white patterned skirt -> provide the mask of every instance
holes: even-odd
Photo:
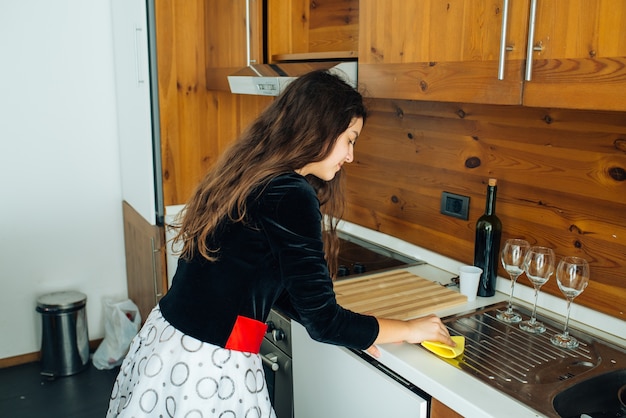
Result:
[[[186,335],[171,326],[162,316],[158,306],[153,309],[139,333],[133,340],[113,387],[107,417],[130,417],[241,418],[276,418],[270,402],[260,355],[221,348]]]

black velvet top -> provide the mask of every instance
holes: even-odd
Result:
[[[211,263],[198,254],[190,261],[180,259],[171,287],[160,302],[160,309],[165,319],[182,332],[203,341],[224,347],[238,315],[265,322],[271,308],[276,305],[303,325],[314,340],[357,349],[365,349],[372,345],[378,334],[378,322],[374,317],[358,314],[345,309],[337,304],[323,249],[320,203],[312,186],[299,174],[291,173],[278,176],[248,200],[247,222],[225,223],[214,239],[220,249],[217,261]]]

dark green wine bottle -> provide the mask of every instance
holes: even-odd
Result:
[[[502,224],[495,212],[496,203],[497,179],[489,179],[487,191],[486,206],[485,213],[478,220],[476,224],[475,242],[474,265],[483,269],[480,280],[478,290],[478,296],[485,297],[489,297],[495,294],[502,228]]]

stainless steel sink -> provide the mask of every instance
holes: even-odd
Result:
[[[622,369],[605,373],[583,381],[572,386],[555,396],[553,403],[554,408],[559,415],[563,417],[579,417],[583,414],[593,417],[615,417],[626,416],[626,406],[619,399],[618,393],[621,388],[626,386],[626,369]]]
[[[622,416],[618,415],[599,415],[603,409],[608,413],[619,407],[616,385],[626,379],[626,350],[610,343],[571,328],[570,332],[582,343],[574,350],[555,347],[549,340],[552,335],[562,330],[562,324],[545,317],[537,316],[547,327],[546,333],[535,335],[524,332],[515,324],[504,323],[496,318],[497,311],[505,308],[507,303],[500,303],[479,310],[444,318],[444,322],[449,328],[451,335],[462,335],[466,337],[465,353],[457,358],[444,360],[549,417],[570,416],[580,417],[584,412],[590,416]],[[603,393],[613,391],[614,397],[600,405],[586,405],[584,401],[592,394],[591,388]],[[530,311],[522,307],[515,307],[526,318],[530,316]],[[581,391],[589,391],[589,395],[583,396]]]

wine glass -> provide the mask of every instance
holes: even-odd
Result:
[[[567,301],[567,313],[563,332],[555,335],[551,338],[551,342],[555,345],[566,348],[574,348],[578,347],[579,343],[577,339],[569,335],[568,327],[571,303],[575,297],[582,293],[587,286],[589,278],[589,267],[588,263],[585,259],[578,257],[565,257],[559,262],[556,273],[558,287],[564,295]]]
[[[535,300],[531,317],[529,320],[520,322],[519,327],[525,331],[538,334],[544,332],[546,328],[543,323],[536,320],[536,312],[538,296],[541,286],[547,282],[554,271],[555,255],[553,250],[546,247],[532,246],[526,255],[524,261],[524,269],[528,278],[534,286],[535,294]]]
[[[520,322],[522,318],[518,313],[513,310],[512,302],[514,287],[516,280],[524,271],[524,265],[523,267],[524,258],[530,246],[527,241],[520,239],[507,239],[501,253],[501,261],[503,266],[509,275],[511,280],[511,285],[510,294],[506,311],[498,311],[497,318],[505,322],[512,323]]]

